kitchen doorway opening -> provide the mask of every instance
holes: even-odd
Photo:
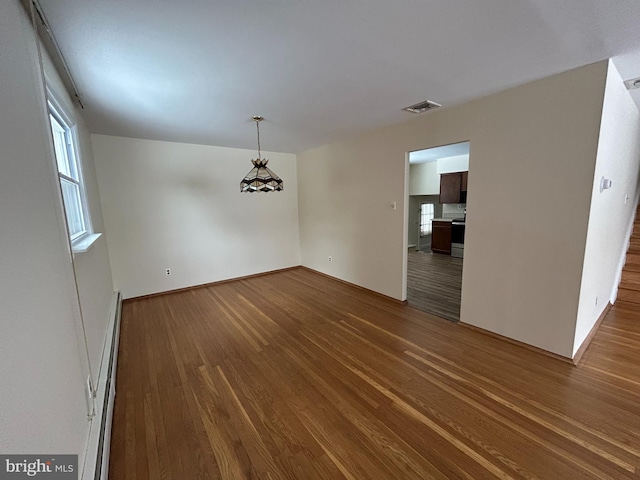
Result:
[[[464,240],[465,236],[470,142],[459,143],[409,152],[409,177],[407,233],[407,301],[410,306],[451,321],[459,321],[462,289],[462,274],[464,259]]]

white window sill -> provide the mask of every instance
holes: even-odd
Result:
[[[85,236],[80,240],[72,244],[72,254],[81,253],[88,251],[95,242],[103,233],[95,233],[91,234]]]

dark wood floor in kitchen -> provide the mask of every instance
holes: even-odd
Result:
[[[266,276],[124,303],[110,465],[110,479],[347,479],[351,480],[382,479],[637,479],[640,462],[640,314],[636,307],[616,306],[610,311],[578,367],[429,315],[407,306],[301,268]]]
[[[447,320],[456,321],[460,320],[460,310],[463,260],[442,254],[421,251],[417,252],[411,247],[408,254],[407,302],[413,307]]]

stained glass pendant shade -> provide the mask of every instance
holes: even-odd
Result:
[[[283,191],[283,181],[272,171],[267,167],[268,159],[261,159],[260,140],[259,124],[264,118],[260,116],[254,116],[253,119],[256,123],[257,130],[258,150],[258,159],[251,160],[254,166],[250,171],[243,179],[240,184],[241,192],[262,192]]]

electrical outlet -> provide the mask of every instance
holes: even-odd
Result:
[[[165,270],[165,274],[168,276],[172,275],[171,274],[171,270],[172,269],[168,268]]]
[[[333,260],[332,256],[328,256],[328,262],[331,263],[332,263]]]

